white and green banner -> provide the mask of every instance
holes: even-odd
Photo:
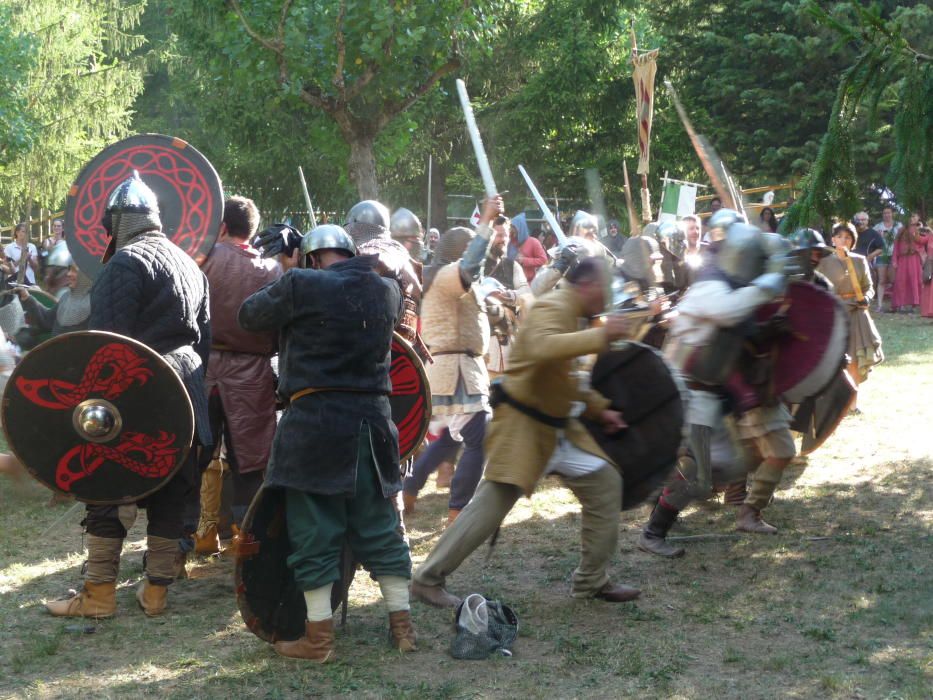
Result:
[[[694,214],[697,191],[697,186],[689,183],[667,180],[665,183],[659,217],[660,222],[678,220],[685,216]]]

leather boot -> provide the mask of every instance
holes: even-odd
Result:
[[[291,658],[299,658],[314,661],[321,664],[335,661],[334,647],[334,637],[333,618],[317,622],[305,621],[305,635],[297,640],[289,641],[278,641],[274,643],[274,649],[278,654]]]
[[[410,610],[389,612],[389,632],[390,644],[403,653],[415,651],[417,638],[411,619]]]
[[[736,522],[736,530],[746,532],[757,534],[765,534],[772,535],[777,533],[778,529],[764,521],[761,515],[761,511],[747,504],[742,504],[739,509]]]
[[[654,508],[649,519],[640,536],[637,545],[642,551],[669,558],[682,557],[685,552],[684,548],[671,545],[666,540],[667,535],[677,518],[678,512],[657,504]]]
[[[111,618],[115,612],[116,606],[115,595],[116,581],[97,583],[86,581],[82,590],[75,596],[64,600],[54,601],[46,604],[47,611],[55,616],[101,618]]]
[[[436,488],[441,489],[449,489],[454,473],[454,467],[452,463],[445,461],[440,464],[436,473]]]
[[[461,599],[449,593],[441,586],[431,586],[419,583],[413,579],[411,586],[411,596],[431,606],[442,608],[454,608],[460,605]]]
[[[417,494],[412,494],[403,491],[404,515],[411,515],[415,512],[415,508],[417,500]]]
[[[194,534],[195,548],[194,550],[197,555],[207,556],[215,554],[220,551],[220,543],[216,524],[209,524],[202,534],[200,530]]]
[[[144,580],[137,589],[136,598],[139,605],[148,617],[154,617],[160,615],[164,612],[166,606],[167,592],[167,586],[154,584],[148,580]]]
[[[449,526],[456,520],[460,513],[462,509],[449,509],[448,514],[447,526]]]

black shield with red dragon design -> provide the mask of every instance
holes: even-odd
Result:
[[[210,162],[192,146],[181,139],[159,134],[143,134],[126,138],[105,148],[84,167],[67,194],[65,221],[68,248],[77,266],[92,280],[96,277],[102,265],[101,259],[107,248],[109,239],[101,222],[108,199],[113,190],[136,171],[158,198],[163,233],[199,264],[204,261],[214,245],[223,216],[224,198],[220,179]]]
[[[53,490],[75,496],[77,500],[95,504],[133,503],[161,488],[176,472],[188,454],[194,434],[194,413],[183,382],[161,356],[140,342],[114,333],[95,331],[66,333],[45,342],[30,351],[17,366],[7,382],[0,408],[5,436],[13,453],[36,479]]]
[[[284,490],[263,488],[254,499],[242,523],[235,570],[235,588],[239,610],[248,628],[261,639],[271,643],[282,639],[289,640],[303,636],[306,616],[305,600],[286,562],[291,550],[287,531]],[[431,415],[431,393],[422,362],[409,343],[395,332],[392,343],[390,375],[393,389],[390,398],[392,418],[399,432],[400,461],[406,460],[421,444],[426,434]],[[335,590],[343,585],[338,580]]]

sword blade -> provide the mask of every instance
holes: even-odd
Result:
[[[457,78],[456,84],[459,97],[466,122],[468,131],[474,150],[486,194],[490,198],[495,197],[498,193],[492,174],[490,166],[469,98],[464,81]]]
[[[519,164],[518,168],[524,179],[533,197],[541,210],[544,217],[554,232],[560,246],[566,245],[568,239],[563,232],[556,218],[548,207],[545,201],[523,166]]]

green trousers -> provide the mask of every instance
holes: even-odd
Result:
[[[399,516],[391,500],[383,496],[370,450],[361,448],[357,470],[356,495],[352,497],[313,494],[286,488],[286,516],[289,538],[293,552],[287,559],[296,581],[303,591],[315,590],[340,579],[339,561],[343,543],[347,541],[355,557],[374,578],[385,575],[411,578],[411,560],[408,546],[399,532]]]
[[[564,486],[570,489],[581,503],[581,562],[573,573],[572,596],[581,598],[592,597],[609,581],[608,564],[615,551],[618,540],[622,482],[620,475],[614,467],[608,465],[596,471],[576,478],[560,477]],[[415,574],[414,579],[423,585],[443,586],[447,576],[455,571],[464,560],[493,534],[522,494],[519,488],[512,485],[483,480],[472,499],[456,519],[444,532],[435,547]]]

